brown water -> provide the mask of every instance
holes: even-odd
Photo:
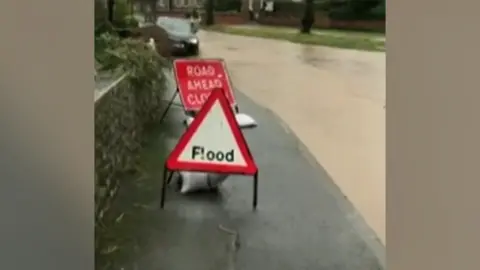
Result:
[[[260,104],[274,111],[294,132],[309,149],[317,160],[327,171],[343,192],[359,211],[381,240],[385,244],[385,112],[384,108],[386,93],[385,53],[369,52],[336,49],[316,46],[307,46],[286,42],[213,33],[200,32],[202,57],[225,58],[235,87]]]

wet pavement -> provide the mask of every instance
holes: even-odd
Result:
[[[258,105],[238,91],[236,94],[241,111],[254,117],[260,125],[257,129],[245,131],[245,135],[259,168],[259,203],[257,211],[252,211],[252,178],[232,176],[224,183],[219,193],[200,194],[192,196],[179,195],[173,188],[168,189],[165,209],[155,211],[156,217],[160,219],[157,233],[151,235],[150,240],[155,245],[154,249],[137,262],[135,269],[148,270],[183,270],[187,269],[204,270],[250,270],[254,269],[289,270],[295,269],[364,270],[383,269],[384,250],[372,231],[365,224],[360,216],[345,198],[321,166],[306,152],[306,148],[272,112]],[[169,127],[154,138],[158,145],[167,144],[169,149],[173,148],[178,138],[184,130],[182,123],[183,113],[179,107],[173,106],[164,124]],[[158,208],[158,201],[153,204]]]
[[[385,53],[350,50],[305,45],[275,40],[247,37],[210,32],[199,32],[202,56],[225,59],[235,87],[241,92],[263,107],[270,109],[287,125],[312,154],[316,161],[323,166],[328,174],[359,211],[376,233],[380,240],[385,243],[385,113],[384,107],[386,95]]]

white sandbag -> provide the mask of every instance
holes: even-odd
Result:
[[[184,194],[194,192],[207,190],[211,190],[219,187],[226,179],[230,175],[226,174],[218,174],[214,173],[198,172],[182,171],[180,172],[182,184],[181,186],[180,193]]]
[[[257,122],[250,116],[246,114],[242,113],[239,113],[235,115],[235,117],[237,122],[241,129],[242,128],[253,128],[258,126]],[[185,123],[188,127],[193,121],[194,117],[188,116],[187,117],[185,121]]]
[[[190,116],[187,116],[186,120],[185,118],[185,125],[188,126],[193,122],[194,118],[195,117]]]
[[[246,114],[242,113],[239,113],[235,115],[237,123],[239,124],[240,128],[253,128],[257,126],[258,125],[256,121],[250,116]]]

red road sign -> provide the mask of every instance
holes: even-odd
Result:
[[[174,61],[174,69],[177,85],[182,103],[186,111],[196,111],[200,110],[213,90],[219,88],[223,90],[229,103],[232,107],[236,106],[236,102],[227,69],[224,61],[220,59],[179,59]]]
[[[234,113],[227,99],[222,90],[217,89],[212,91],[208,98],[199,112],[180,139],[168,158],[166,164],[167,168],[171,171],[181,170],[186,171],[196,171],[221,173],[254,175],[257,171],[257,167],[254,161],[242,132],[235,118]]]

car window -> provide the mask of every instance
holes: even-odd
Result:
[[[160,18],[157,20],[157,24],[166,30],[170,32],[191,33],[191,26],[189,22],[185,20],[176,19],[168,18]]]

